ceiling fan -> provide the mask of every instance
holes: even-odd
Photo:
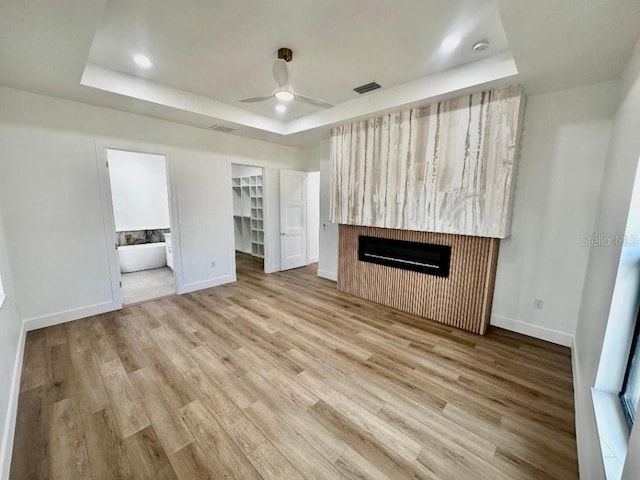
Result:
[[[278,58],[274,60],[272,69],[273,77],[278,87],[274,93],[266,96],[246,98],[238,101],[245,103],[254,103],[266,101],[275,98],[282,101],[287,102],[294,100],[303,102],[312,105],[324,108],[332,108],[332,104],[297,93],[292,90],[289,84],[289,73],[288,64],[292,59],[292,50],[288,48],[280,48],[278,51]]]

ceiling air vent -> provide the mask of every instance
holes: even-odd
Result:
[[[223,126],[223,125],[216,124],[209,127],[210,130],[213,130],[225,133],[229,133],[229,132],[233,131],[233,129],[228,127]]]
[[[362,94],[381,88],[381,85],[376,82],[372,82],[367,84],[359,86],[353,89],[355,91],[360,94]]]

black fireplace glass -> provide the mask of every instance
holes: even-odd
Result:
[[[367,236],[359,236],[358,249],[358,257],[360,261],[429,274],[445,278],[449,276],[451,252],[451,246]]]

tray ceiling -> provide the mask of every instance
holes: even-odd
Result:
[[[640,3],[636,0],[540,0],[533,2],[506,0],[403,0],[395,3],[385,0],[187,0],[177,3],[166,0],[126,2],[122,0],[30,0],[3,5],[0,20],[0,85],[206,128],[216,124],[234,128],[233,134],[296,146],[309,146],[328,136],[329,127],[458,96],[474,91],[520,83],[528,93],[540,93],[618,78],[639,37]],[[274,101],[251,105],[236,102],[240,98],[270,94],[275,88],[269,67],[278,47],[288,46],[295,52],[290,67],[293,90],[336,104],[327,110],[293,104],[285,115],[276,115]],[[153,61],[154,67],[145,71],[134,66],[132,55],[143,52]],[[352,91],[353,87],[376,80],[383,88],[361,96]],[[461,38],[458,48],[446,53],[441,44],[450,34]],[[471,50],[472,42],[487,38],[492,46],[478,55]]]

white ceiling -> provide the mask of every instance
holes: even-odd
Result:
[[[397,3],[386,0],[279,0],[275,1],[253,0],[236,1],[222,0],[137,0],[108,0],[88,57],[91,63],[243,108],[264,115],[288,120],[319,110],[298,102],[289,103],[289,111],[282,116],[275,112],[276,99],[254,104],[237,103],[242,98],[270,95],[275,89],[270,67],[279,47],[290,47],[295,54],[290,66],[292,86],[297,92],[335,104],[358,97],[353,87],[376,81],[385,87],[392,87],[507,50],[508,46],[495,4],[489,0],[403,0]],[[462,45],[453,52],[446,52],[439,46],[447,35],[459,37]],[[154,62],[153,68],[145,70],[136,65],[132,58],[135,53],[144,53]],[[492,46],[480,54],[471,49],[472,43],[481,39],[488,39]]]
[[[516,62],[521,80],[529,94],[549,92],[619,78],[623,69],[640,37],[640,1],[636,0],[496,0],[511,49]]]
[[[186,0],[179,3],[166,0],[27,0],[19,1],[0,0],[0,84],[206,128],[214,124],[232,126],[237,134],[297,146],[309,146],[326,134],[329,126],[476,89],[510,83],[522,83],[528,93],[539,93],[618,78],[639,36],[640,4],[637,0],[402,0]],[[293,108],[283,117],[274,114],[272,101],[256,105],[237,103],[238,98],[270,94],[275,87],[270,70],[278,46],[292,47],[295,59],[289,65],[295,91],[337,104],[333,109]],[[461,47],[446,56],[439,45],[449,33],[462,36]],[[146,53],[154,63],[154,68],[142,72],[131,62],[132,53]],[[385,88],[359,97],[352,87],[375,80]],[[471,51],[470,45],[481,37],[491,40],[491,49],[479,55]]]

